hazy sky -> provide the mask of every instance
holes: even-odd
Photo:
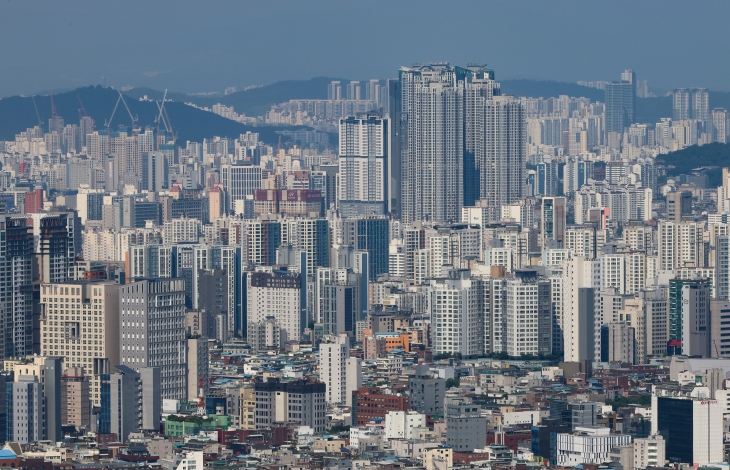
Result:
[[[486,62],[500,78],[529,78],[567,81],[618,79],[623,68],[632,68],[652,86],[666,89],[681,86],[730,91],[729,33],[730,2],[724,0],[702,1],[650,0],[564,1],[416,0],[235,0],[126,0],[122,1],[76,0],[0,0],[0,96],[103,83],[116,86],[143,86],[189,92],[221,91],[226,87],[266,84],[285,79],[304,79],[322,75],[359,79],[395,77],[399,66],[428,61],[448,61],[454,64]]]

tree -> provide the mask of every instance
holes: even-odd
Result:
[[[446,388],[457,387],[461,386],[460,385],[460,381],[459,378],[451,378],[446,380]]]

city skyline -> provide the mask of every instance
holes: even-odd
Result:
[[[527,1],[527,8],[506,3],[461,2],[461,8],[431,8],[427,4],[415,13],[410,3],[368,2],[367,6],[321,0],[304,5],[226,2],[205,3],[191,2],[173,10],[168,2],[149,4],[129,2],[124,10],[81,2],[47,3],[4,2],[0,7],[0,17],[10,20],[0,30],[0,42],[9,46],[0,51],[0,60],[25,73],[8,74],[0,87],[0,97],[99,84],[172,89],[189,93],[219,91],[232,86],[264,85],[287,79],[308,79],[315,76],[347,77],[355,79],[392,78],[399,65],[447,60],[451,63],[486,62],[500,73],[496,79],[523,78],[572,82],[615,79],[615,71],[631,68],[658,90],[701,87],[730,91],[724,79],[730,66],[712,59],[729,41],[722,34],[722,21],[730,11],[730,5],[720,2],[702,2],[713,15],[673,15],[682,2],[594,2],[569,6]],[[646,54],[646,48],[661,36],[680,26],[687,32],[681,45],[670,48],[652,48],[653,54]],[[459,35],[425,34],[443,22],[460,22]],[[608,41],[599,22],[630,34],[612,34]],[[332,40],[347,35],[368,37],[368,41],[357,42]],[[677,54],[684,58],[681,68],[675,66]],[[325,22],[330,28],[316,28],[311,25]],[[401,24],[399,19],[411,15],[412,21]],[[386,33],[372,35],[373,28]]]

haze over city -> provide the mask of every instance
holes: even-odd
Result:
[[[454,63],[485,62],[499,72],[498,77],[567,81],[608,79],[616,71],[630,67],[660,90],[699,86],[729,92],[730,64],[716,51],[727,50],[730,40],[725,31],[730,5],[722,0],[691,3],[676,0],[571,2],[519,1],[395,2],[383,0],[352,2],[326,0],[269,2],[253,1],[126,1],[122,4],[76,0],[27,2],[4,0],[0,4],[0,61],[6,70],[0,85],[0,96],[38,93],[43,91],[106,83],[116,87],[141,86],[187,92],[221,91],[230,86],[264,85],[287,79],[307,79],[318,76],[358,79],[394,77],[398,66],[420,62],[447,61]]]
[[[730,470],[730,97],[726,1],[288,1],[0,1],[0,469],[65,470]]]

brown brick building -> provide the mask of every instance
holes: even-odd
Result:
[[[364,387],[352,392],[352,421],[355,426],[360,426],[366,424],[370,421],[379,418],[384,419],[387,411],[406,411],[410,409],[410,401],[409,397],[403,396],[382,394],[378,388],[366,388]]]

